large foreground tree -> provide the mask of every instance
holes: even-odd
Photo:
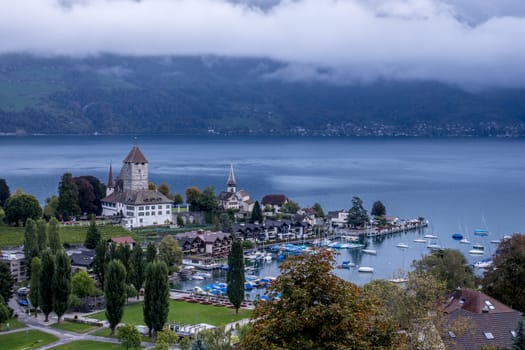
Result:
[[[162,330],[167,320],[169,309],[169,293],[168,270],[164,262],[156,261],[147,265],[146,272],[144,306],[143,312],[145,324],[149,327],[149,336],[151,337],[153,331],[157,332]]]
[[[12,296],[13,292],[14,281],[8,264],[0,261],[0,295],[6,303],[9,301]]]
[[[312,254],[289,258],[280,266],[281,274],[269,289],[268,296],[273,300],[259,302],[252,314],[253,325],[241,344],[244,349],[350,349],[395,348],[396,330],[390,322],[381,317],[380,310],[381,306],[376,299],[366,296],[359,287],[336,276],[331,272],[335,258],[333,252],[317,250]],[[279,299],[277,293],[281,293]]]
[[[78,188],[73,178],[71,173],[64,173],[59,184],[58,190],[59,196],[57,211],[57,215],[64,220],[70,220],[71,217],[81,214],[81,210],[78,201]]]
[[[39,307],[40,303],[40,285],[41,263],[41,259],[37,257],[33,257],[31,264],[31,275],[29,295],[29,299],[31,303],[34,310],[34,316],[37,317],[37,311]]]
[[[242,244],[240,240],[235,240],[232,245],[228,257],[228,264],[229,268],[227,274],[227,295],[230,301],[234,306],[237,314],[244,297],[244,283],[245,279],[244,268],[244,260]]]
[[[122,319],[126,296],[126,286],[125,282],[126,278],[126,270],[122,263],[118,260],[111,260],[107,267],[105,277],[104,290],[106,305],[106,310],[105,314],[110,326],[112,337],[115,333],[115,328]]]
[[[41,217],[42,213],[42,209],[39,204],[37,199],[33,196],[28,194],[23,193],[19,193],[12,196],[8,198],[5,204],[5,211],[6,219],[7,223],[12,224],[16,226],[23,225],[29,217],[30,219],[36,220]]]
[[[59,250],[55,257],[55,273],[53,277],[53,308],[58,318],[58,323],[60,323],[62,315],[66,312],[69,306],[69,302],[72,288],[71,281],[71,265],[69,257],[64,250]]]
[[[55,268],[55,262],[54,257],[49,250],[45,250],[42,254],[41,262],[40,285],[40,307],[45,316],[45,322],[48,322],[48,317],[53,309],[53,284]]]

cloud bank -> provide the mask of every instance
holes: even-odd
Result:
[[[107,53],[138,55],[213,55],[243,57],[265,57],[289,63],[288,67],[274,75],[296,79],[304,72],[307,79],[326,78],[342,82],[387,79],[433,80],[469,86],[525,87],[525,2],[510,0],[343,0],[141,0],[17,0],[3,5],[0,14],[0,53],[26,52],[45,55],[68,55],[79,56]]]

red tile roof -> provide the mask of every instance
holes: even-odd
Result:
[[[111,241],[118,244],[130,244],[130,243],[134,244],[136,243],[132,237],[128,236],[123,236],[125,237],[115,237],[111,238]]]

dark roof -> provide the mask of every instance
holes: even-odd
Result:
[[[223,191],[219,193],[218,198],[219,201],[227,201],[231,198],[235,196],[235,194],[236,193]]]
[[[70,259],[72,267],[73,266],[77,266],[84,267],[88,268],[92,266],[94,258],[95,252],[94,250],[87,250],[79,253],[75,253],[71,254]]]
[[[124,163],[148,163],[148,161],[140,150],[138,146],[134,146],[128,155],[124,160]]]
[[[276,205],[281,206],[285,204],[288,199],[284,194],[268,194],[270,195],[265,195],[262,200],[262,204],[263,206],[268,204],[271,205]]]
[[[121,203],[134,205],[165,204],[169,204],[174,202],[169,199],[161,193],[156,191],[150,190],[137,190],[135,191],[117,191],[102,199],[103,202],[117,203]]]
[[[205,243],[213,243],[218,239],[222,240],[226,238],[227,239],[231,239],[231,234],[222,232],[200,231],[191,231],[177,234],[176,238],[180,241],[184,239],[193,239],[198,238],[202,239]]]
[[[515,310],[483,293],[467,289],[458,289],[450,295],[444,308],[446,320],[446,328],[442,338],[447,347],[453,349],[459,348],[465,350],[471,350],[478,349],[482,347],[500,347],[507,348],[511,347],[514,339],[510,331],[515,331],[522,314]],[[468,320],[468,329],[462,332],[454,331],[453,323],[461,320]],[[489,332],[493,339],[488,339]],[[454,337],[451,336],[450,331],[454,332]]]
[[[236,182],[233,169],[233,165],[230,165],[230,169],[229,176],[227,181],[227,185],[230,186],[236,186]]]

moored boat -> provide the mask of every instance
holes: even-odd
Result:
[[[365,273],[372,273],[374,272],[374,268],[372,267],[365,266],[361,266],[360,268],[359,266],[358,272]]]
[[[426,243],[427,241],[426,239],[418,238],[416,239],[414,239],[413,242],[416,243]]]
[[[464,238],[462,234],[457,232],[452,234],[452,238],[455,240],[462,240]]]
[[[364,254],[375,255],[377,254],[377,251],[373,249],[363,249],[362,251]]]
[[[407,244],[403,243],[398,243],[396,246],[396,247],[404,249],[409,248],[409,246]]]

